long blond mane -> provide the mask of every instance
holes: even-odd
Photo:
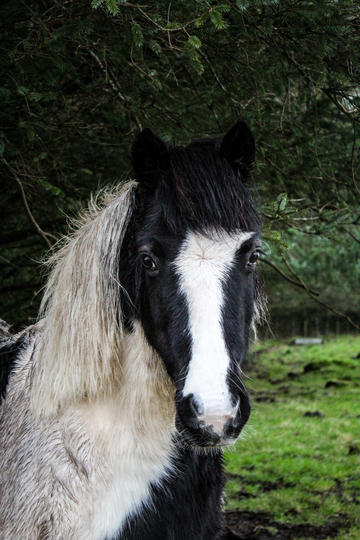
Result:
[[[61,408],[83,398],[91,399],[98,395],[110,393],[118,385],[121,374],[121,343],[124,331],[120,303],[121,286],[118,280],[120,250],[133,208],[136,182],[130,181],[102,194],[101,196],[91,200],[88,210],[81,217],[74,232],[61,241],[61,247],[47,260],[51,269],[40,311],[41,336],[37,345],[34,358],[32,389],[32,408],[37,415],[53,415]]]

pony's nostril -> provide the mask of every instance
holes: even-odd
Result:
[[[192,394],[188,394],[179,402],[178,409],[179,415],[184,426],[192,429],[199,430],[200,428],[199,413],[202,409],[202,402],[197,397]]]
[[[241,412],[239,411],[232,419],[231,423],[232,427],[236,429],[237,428],[240,426],[241,422]]]
[[[237,404],[234,409],[233,416],[233,417],[231,420],[231,426],[236,429],[237,428],[240,426],[242,418],[240,403],[240,400],[238,400]]]
[[[187,405],[189,412],[192,416],[199,416],[204,413],[203,412],[204,409],[203,406],[201,399],[193,394],[189,394],[184,398],[184,402],[188,404]]]
[[[244,392],[244,394],[235,407],[233,411],[233,416],[227,423],[224,427],[223,434],[224,438],[227,439],[237,438],[242,429],[246,423],[249,417],[250,413],[250,403],[249,399],[248,394]]]
[[[191,404],[192,410],[193,410],[195,415],[198,416],[202,415],[204,412],[204,407],[202,402],[200,398],[194,395],[192,395]]]

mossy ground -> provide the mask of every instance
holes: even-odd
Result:
[[[360,539],[360,336],[343,336],[326,340],[324,345],[298,347],[289,345],[289,341],[267,341],[255,346],[244,370],[248,376],[245,380],[252,397],[252,415],[244,434],[233,450],[226,452],[225,460],[228,477],[226,492],[228,510],[238,509],[255,517],[257,513],[266,516],[261,534],[251,538],[315,538]],[[280,530],[291,525],[295,527],[298,535],[280,536]],[[305,535],[301,534],[301,523],[304,527]]]

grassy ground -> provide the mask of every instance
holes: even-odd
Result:
[[[228,478],[226,494],[228,510],[240,509],[240,512],[229,512],[229,518],[238,516],[240,532],[242,517],[254,523],[258,530],[253,530],[245,538],[315,538],[360,539],[360,337],[344,336],[328,340],[324,345],[300,347],[289,346],[288,342],[269,341],[256,345],[245,370],[249,377],[246,383],[252,397],[252,415],[244,435],[233,451],[229,451],[225,457]]]

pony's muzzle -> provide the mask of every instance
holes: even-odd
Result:
[[[235,406],[226,408],[214,407],[210,408],[206,408],[199,397],[193,394],[190,394],[184,397],[179,404],[178,411],[182,426],[190,433],[192,439],[198,446],[210,446],[231,444],[238,436],[242,428],[248,420],[250,412],[250,405],[248,395],[244,393],[238,401]]]

